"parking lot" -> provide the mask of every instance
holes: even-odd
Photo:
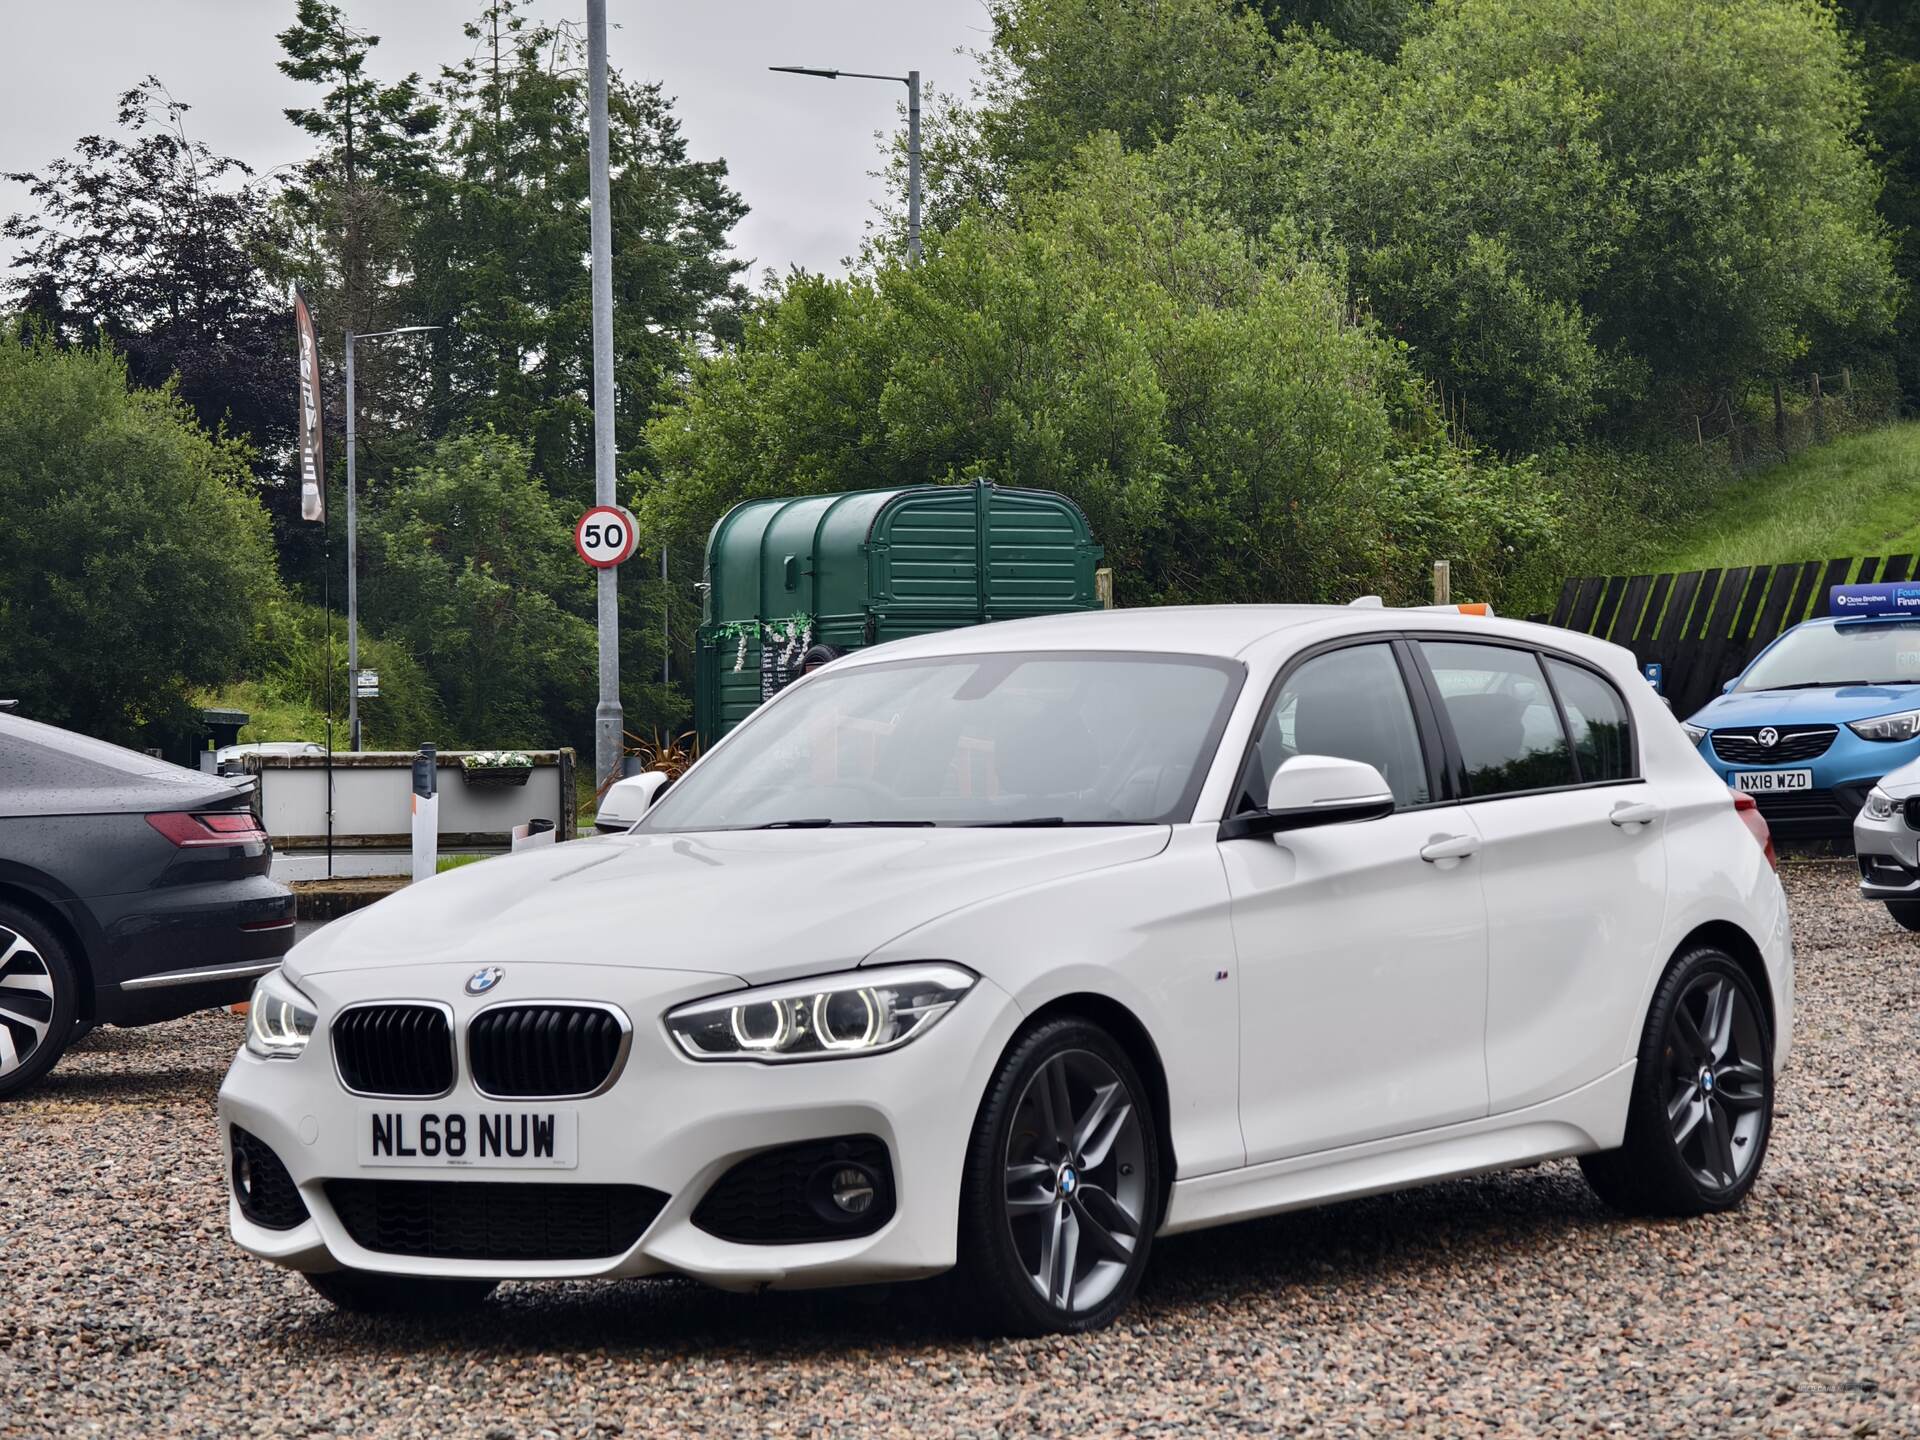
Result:
[[[1159,1245],[1138,1304],[1112,1330],[1087,1338],[989,1342],[955,1334],[920,1293],[728,1296],[680,1282],[506,1286],[474,1319],[373,1323],[336,1314],[296,1277],[245,1257],[229,1243],[212,1099],[241,1030],[225,1013],[92,1037],[35,1093],[0,1110],[0,1435],[633,1435],[1450,1434],[1920,1435],[1920,939],[1854,898],[1851,863],[1801,862],[1787,869],[1799,945],[1799,1022],[1766,1171],[1743,1211],[1682,1223],[1627,1223],[1601,1209],[1569,1161],[1185,1237]]]

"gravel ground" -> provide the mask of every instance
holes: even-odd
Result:
[[[1569,1162],[1183,1237],[1160,1245],[1139,1301],[1114,1330],[1088,1338],[998,1343],[956,1338],[913,1286],[886,1295],[728,1296],[681,1282],[506,1287],[476,1316],[448,1322],[368,1322],[337,1316],[297,1278],[245,1257],[227,1241],[212,1099],[240,1031],[224,1013],[90,1039],[35,1097],[0,1109],[0,1434],[584,1436],[907,1434],[981,1436],[1052,1434],[1920,1435],[1920,942],[1856,899],[1847,865],[1799,864],[1787,873],[1800,944],[1800,1019],[1766,1172],[1739,1213],[1682,1223],[1627,1223],[1600,1209]]]

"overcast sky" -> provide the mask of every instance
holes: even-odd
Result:
[[[975,68],[964,51],[985,48],[989,26],[982,0],[610,0],[612,63],[627,76],[663,82],[695,158],[723,157],[751,212],[734,233],[735,251],[760,273],[793,265],[839,273],[856,249],[880,192],[877,130],[894,126],[905,86],[768,74],[769,64],[794,64],[902,74],[917,66],[928,85],[964,94]],[[192,135],[262,171],[302,158],[308,142],[280,113],[286,106],[311,102],[311,92],[278,73],[275,34],[292,22],[291,0],[0,0],[0,172],[38,169],[85,134],[113,131],[116,98],[151,72],[193,109],[187,120]],[[427,80],[471,51],[459,28],[486,0],[342,0],[350,24],[382,37],[371,63],[384,79],[417,71]],[[585,0],[535,0],[534,13],[554,19],[584,16]],[[28,203],[24,188],[0,180],[0,215]]]

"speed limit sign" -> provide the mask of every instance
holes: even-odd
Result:
[[[636,548],[636,531],[632,516],[625,509],[609,506],[597,506],[585,512],[576,526],[574,538],[577,552],[588,565],[597,568],[609,568],[619,565],[630,557]]]

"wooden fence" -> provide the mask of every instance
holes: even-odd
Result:
[[[1713,697],[1765,645],[1793,624],[1828,613],[1830,590],[1836,584],[1904,581],[1913,575],[1913,555],[1899,555],[1719,569],[1672,574],[1574,578],[1566,581],[1553,614],[1530,618],[1613,641],[1632,650],[1643,666],[1657,662],[1663,668],[1662,689],[1677,715],[1684,719]]]

